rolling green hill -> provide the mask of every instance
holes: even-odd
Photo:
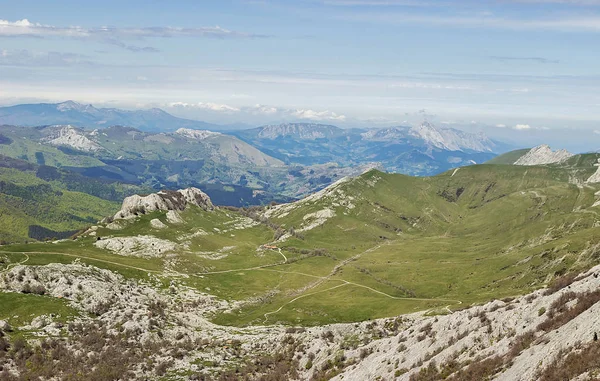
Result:
[[[234,311],[216,313],[214,322],[227,325],[245,325],[281,323],[307,325],[364,320],[422,310],[438,313],[494,299],[522,294],[545,285],[555,277],[588,268],[600,261],[600,206],[598,199],[599,184],[583,184],[573,180],[594,170],[552,166],[475,165],[454,170],[432,177],[422,178],[371,171],[352,179],[344,179],[298,202],[261,208],[218,208],[211,212],[191,207],[179,213],[183,221],[177,222],[163,212],[155,212],[130,220],[117,220],[110,225],[103,225],[73,241],[53,245],[43,244],[16,245],[5,247],[16,258],[28,252],[30,264],[44,263],[76,257],[100,267],[108,266],[132,277],[143,276],[138,270],[151,273],[238,303]],[[128,246],[136,249],[114,249]]]
[[[114,126],[92,131],[69,126],[22,127],[18,126],[0,125],[0,155],[27,161],[34,164],[63,168],[90,178],[130,184],[155,190],[184,188],[192,186],[203,189],[220,204],[239,206],[267,204],[272,201],[283,202],[298,198],[317,190],[346,175],[356,175],[373,166],[369,164],[345,167],[332,163],[303,166],[288,166],[234,136],[208,131],[179,129],[173,133],[148,133],[130,127]]]
[[[75,173],[49,166],[41,166],[0,155],[0,240],[4,242],[17,242],[68,237],[81,228],[94,223],[117,210],[121,200],[126,196],[143,190],[143,188],[111,182],[101,181],[85,177]]]
[[[523,149],[515,150],[502,154],[486,162],[486,164],[513,164],[521,157],[527,153],[531,149],[527,148],[528,149]]]

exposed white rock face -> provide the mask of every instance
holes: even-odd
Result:
[[[411,128],[409,134],[415,137],[422,139],[428,144],[434,147],[447,150],[454,151],[470,150],[480,152],[492,152],[495,145],[489,138],[482,134],[474,134],[454,129],[438,128],[428,122],[423,122],[420,126]]]
[[[94,243],[95,246],[99,248],[111,251],[115,254],[124,256],[147,257],[159,257],[176,249],[177,245],[173,242],[148,235],[141,236],[127,237],[114,237],[104,238]]]
[[[166,215],[167,222],[173,224],[179,224],[184,222],[184,221],[181,217],[178,212],[173,210],[169,210]]]
[[[90,152],[102,151],[103,147],[88,138],[76,128],[70,125],[66,125],[61,127],[56,133],[48,137],[46,141],[50,144],[58,146],[67,146],[81,151]]]
[[[303,218],[306,224],[301,227],[298,231],[306,231],[314,229],[314,228],[323,224],[329,219],[336,216],[334,211],[328,208],[315,212],[307,214]]]
[[[600,181],[600,159],[598,159],[598,163],[596,164],[597,168],[596,172],[586,180],[586,183],[599,183]]]
[[[203,140],[210,137],[221,135],[220,133],[206,130],[198,130],[183,128],[178,129],[174,132],[179,135],[187,138],[199,140]]]
[[[162,191],[145,196],[134,195],[124,199],[121,210],[115,214],[114,219],[125,219],[137,217],[137,215],[159,210],[170,211],[184,210],[189,205],[194,205],[200,207],[205,210],[213,210],[214,207],[208,195],[196,188],[189,188],[176,191]]]
[[[0,330],[4,331],[6,332],[11,330],[12,329],[8,322],[4,320],[0,320]]]
[[[161,221],[158,219],[152,219],[150,222],[151,226],[156,229],[162,229],[167,228],[167,225],[166,225]]]
[[[336,200],[344,198],[345,196],[341,190],[339,189],[341,185],[353,180],[351,177],[344,177],[323,189],[308,196],[298,201],[290,203],[276,205],[266,210],[264,215],[269,218],[281,218],[287,216],[292,211],[305,206],[315,203],[324,198],[329,198]]]
[[[573,156],[573,154],[564,149],[562,150],[552,151],[550,147],[544,144],[533,148],[526,154],[517,160],[514,164],[517,165],[523,165],[527,166],[532,165],[540,165],[545,164],[558,163],[563,161]]]

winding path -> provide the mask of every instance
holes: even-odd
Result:
[[[280,312],[284,307],[302,298],[317,294],[348,285],[364,288],[376,293],[395,300],[433,301],[440,302],[451,302],[454,304],[462,304],[462,301],[450,299],[426,298],[397,297],[365,285],[340,279],[331,279],[343,266],[359,258],[365,254],[371,252],[380,248],[383,244],[379,244],[358,254],[346,259],[335,266],[328,275],[321,277],[303,273],[295,272],[291,272],[280,270],[265,270],[268,271],[274,271],[284,273],[297,274],[317,278],[315,282],[306,286],[299,292],[302,294],[294,298],[281,305],[277,310],[268,312],[264,314],[265,319],[263,323],[267,322],[270,315]],[[306,294],[306,291],[313,289],[330,280],[339,281],[343,282],[342,284],[320,291]],[[446,308],[450,311],[449,304]],[[387,242],[385,244],[389,244],[392,242]]]
[[[156,273],[162,273],[162,271],[156,270],[151,270],[143,268],[133,266],[117,262],[100,259],[78,255],[60,252],[34,252],[36,251],[28,252],[14,252],[0,251],[0,253],[11,254],[24,254],[27,256],[26,260],[17,264],[23,264],[29,260],[29,254],[33,255],[37,254],[41,254],[60,255],[67,256],[84,260],[97,261],[110,264],[133,269],[145,272]]]
[[[284,258],[284,262],[264,265],[247,268],[226,270],[194,274],[188,274],[194,276],[198,276],[236,272],[245,271],[269,271],[287,274],[294,274],[314,278],[317,280],[301,289],[301,294],[281,305],[277,310],[268,312],[264,314],[266,324],[270,315],[280,312],[286,306],[300,299],[339,288],[345,286],[351,286],[360,287],[394,300],[434,301],[437,302],[451,302],[454,304],[463,304],[460,300],[430,298],[421,298],[397,297],[371,287],[342,279],[331,279],[341,268],[365,254],[371,252],[379,248],[384,244],[379,244],[358,254],[344,260],[336,265],[327,276],[321,276],[293,271],[278,270],[268,268],[288,263],[288,259],[278,247],[279,254]],[[158,270],[152,270],[107,260],[67,253],[61,252],[46,252],[36,251],[26,252],[0,251],[0,253],[9,254],[22,254],[26,257],[20,262],[7,265],[6,271],[17,265],[25,264],[30,259],[30,255],[42,254],[51,255],[61,255],[85,260],[96,261],[141,271],[150,273],[161,274],[165,272]],[[337,281],[342,283],[324,290],[308,293],[306,292],[319,286],[328,281]],[[444,307],[449,311],[450,305]]]

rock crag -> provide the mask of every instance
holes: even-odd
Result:
[[[553,151],[549,146],[544,144],[533,148],[528,152],[517,160],[514,164],[527,166],[557,163],[561,162],[575,155],[563,149],[559,150]]]
[[[212,211],[214,207],[208,195],[196,188],[192,187],[176,191],[162,191],[144,196],[135,195],[125,198],[120,211],[115,214],[114,219],[128,219],[151,212],[159,210],[166,211],[181,211],[186,209],[190,205],[197,206],[207,211]]]

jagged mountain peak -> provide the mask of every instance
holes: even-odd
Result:
[[[553,151],[550,146],[546,144],[542,144],[531,149],[524,155],[517,160],[514,164],[517,165],[536,165],[556,163],[561,162],[573,156],[573,154],[568,151],[564,149]]]
[[[436,148],[454,151],[462,151],[467,150],[479,152],[493,152],[495,145],[486,135],[481,132],[476,134],[450,128],[444,128],[438,127],[427,121],[425,121],[419,125],[414,127],[409,130],[409,134],[413,136],[424,140],[427,144]]]

